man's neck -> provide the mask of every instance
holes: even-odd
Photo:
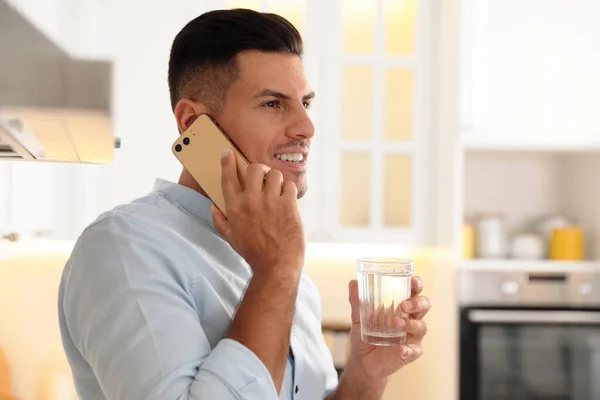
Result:
[[[200,193],[208,198],[209,197],[207,194],[188,171],[184,169],[181,174],[179,179],[178,184],[192,189]]]

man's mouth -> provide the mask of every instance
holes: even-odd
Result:
[[[280,160],[283,161],[293,162],[297,163],[301,163],[305,160],[304,154],[300,153],[282,153],[280,154],[276,154],[275,157]]]
[[[300,148],[289,148],[284,150],[280,153],[277,153],[274,155],[277,160],[279,160],[280,165],[278,168],[282,171],[287,170],[296,173],[300,173],[305,172],[308,155],[308,151]]]

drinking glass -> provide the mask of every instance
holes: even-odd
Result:
[[[411,281],[414,270],[414,261],[406,259],[374,258],[362,258],[357,260],[361,329],[361,337],[364,342],[372,345],[387,346],[399,345],[405,342],[406,333],[397,325],[399,317],[408,317],[401,311],[400,304],[411,296]]]

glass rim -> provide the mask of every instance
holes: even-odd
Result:
[[[382,266],[386,265],[403,266],[414,265],[414,260],[405,258],[381,257],[362,257],[356,259],[357,263],[377,265],[381,265]]]

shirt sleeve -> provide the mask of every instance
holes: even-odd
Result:
[[[322,334],[321,333],[317,345],[320,350],[320,354],[325,372],[325,389],[324,398],[325,398],[335,391],[339,383],[338,374],[334,364],[333,358],[330,350],[328,347]],[[309,276],[305,273],[303,273],[304,279],[310,294],[307,299],[310,303],[309,309],[315,314],[315,320],[319,324],[314,327],[314,331],[321,331],[322,319],[321,297],[318,288]]]
[[[337,372],[332,366],[327,372],[326,384],[326,388],[324,396],[324,400],[325,399],[334,392],[337,388],[339,383],[338,381],[338,377]]]
[[[255,354],[241,343],[225,338],[212,349],[204,332],[192,292],[192,281],[183,259],[174,259],[176,251],[165,254],[169,238],[158,241],[146,227],[133,220],[113,217],[105,219],[88,228],[80,238],[66,266],[64,295],[61,301],[68,332],[74,344],[90,366],[101,389],[108,400],[165,399],[231,399],[264,400],[277,399],[276,389],[267,368]]]

